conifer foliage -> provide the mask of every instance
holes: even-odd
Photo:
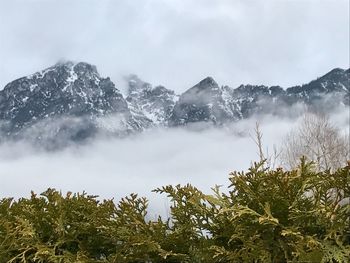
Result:
[[[124,198],[118,204],[111,200],[99,201],[98,197],[82,193],[62,195],[58,190],[50,189],[39,195],[32,193],[31,197],[17,200],[5,198],[0,201],[0,262],[41,262],[177,262],[238,262],[247,263],[270,262],[348,262],[350,255],[350,166],[348,165],[335,171],[316,172],[312,164],[302,159],[297,169],[286,171],[280,168],[273,170],[267,169],[262,162],[254,164],[247,172],[234,172],[230,174],[228,191],[215,187],[211,195],[207,195],[191,185],[166,186],[153,190],[158,193],[167,195],[171,200],[170,217],[148,220],[147,211],[148,201],[133,194]]]

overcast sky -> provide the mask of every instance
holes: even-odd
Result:
[[[336,67],[349,68],[349,0],[153,0],[0,0],[0,90],[10,81],[48,67],[61,60],[85,61],[96,65],[102,76],[110,76],[119,88],[123,89],[122,76],[133,73],[155,85],[161,84],[180,93],[209,75],[222,85],[226,84],[235,87],[242,83],[290,86],[308,82]],[[40,192],[49,187],[65,190],[80,191],[84,190],[106,197],[120,197],[131,192],[149,195],[152,189],[165,184],[192,183],[206,190],[215,184],[226,184],[229,171],[237,169],[247,169],[251,161],[257,159],[255,144],[249,136],[241,137],[223,130],[210,130],[200,133],[189,132],[180,129],[146,133],[123,140],[97,141],[88,147],[76,151],[72,148],[50,154],[38,152],[24,145],[0,145],[0,196],[23,196],[33,190]],[[280,144],[287,132],[295,125],[294,120],[268,119],[262,122],[265,144],[271,148],[273,144]],[[252,119],[240,123],[238,128],[247,133],[252,132],[256,120]],[[341,122],[340,127],[348,127],[348,110],[343,114],[336,114]]]
[[[226,84],[235,87],[242,83],[290,86],[307,82],[325,73],[335,67],[349,68],[349,0],[216,0],[90,0],[0,0],[0,90],[6,84],[16,78],[27,75],[56,63],[60,59],[89,62],[96,65],[102,75],[111,77],[120,88],[121,75],[135,73],[145,80],[155,84],[162,84],[179,92],[189,88],[208,75],[212,76],[221,84]]]

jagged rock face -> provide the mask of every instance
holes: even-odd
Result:
[[[212,78],[208,77],[181,95],[179,100],[176,104],[169,121],[170,126],[176,126],[199,122],[210,122],[217,125],[242,119],[247,118],[255,114],[271,114],[291,117],[296,116],[306,108],[323,112],[328,112],[334,109],[341,103],[349,106],[349,88],[350,70],[335,69],[320,78],[302,86],[291,87],[286,90],[278,86],[269,87],[260,85],[242,85],[235,89],[226,86],[220,87]],[[293,111],[288,110],[294,105],[296,106]]]
[[[294,102],[298,100],[303,102],[319,110],[330,111],[332,107],[336,106],[340,103],[342,103],[349,106],[350,75],[350,69],[346,70],[336,68],[331,71],[318,79],[314,80],[307,84],[300,86],[291,87],[286,90],[286,101],[290,102]]]
[[[38,123],[44,119],[47,124],[49,119],[56,121],[58,116],[61,122],[64,119],[68,120],[70,129],[66,128],[62,123],[62,127],[56,127],[54,131],[50,129],[49,133],[61,134],[68,130],[75,131],[70,135],[74,139],[89,137],[94,133],[96,129],[102,125],[99,119],[107,115],[116,114],[123,117],[124,125],[123,130],[129,127],[137,128],[137,123],[133,120],[126,101],[110,79],[100,77],[95,67],[86,63],[77,63],[68,62],[64,63],[60,63],[43,71],[34,74],[30,76],[21,78],[12,82],[5,86],[4,90],[0,91],[0,121],[2,121],[3,132],[9,134],[17,134],[22,132],[26,128],[30,128],[33,132],[33,127],[40,127],[38,137],[47,135],[42,133],[43,124]],[[71,121],[74,119],[81,121]]]
[[[175,107],[172,115],[170,119],[170,125],[174,126],[197,122],[211,122],[217,125],[221,125],[225,123],[235,121],[246,118],[258,112],[266,111],[268,107],[271,107],[271,101],[276,106],[276,99],[282,97],[285,92],[281,87],[276,86],[272,87],[248,85],[242,85],[235,89],[225,86],[219,87],[217,83],[210,77],[208,77],[181,95],[179,100]]]
[[[174,91],[164,88],[166,87],[160,86],[153,87],[149,84],[141,80],[135,75],[128,76],[128,95],[126,99],[129,104],[129,107],[134,115],[147,120],[154,125],[165,125],[171,114],[173,110],[175,103],[178,98]]]
[[[288,94],[300,94],[304,93],[311,94],[320,94],[336,92],[349,92],[350,87],[349,83],[350,79],[350,69],[346,70],[337,68],[331,71],[318,79],[314,80],[307,84],[300,86],[291,87],[286,90]]]
[[[263,98],[266,100],[275,95],[279,94],[279,87],[275,87],[271,89],[265,86],[242,85],[237,88],[233,90],[232,95],[233,93],[230,103],[237,106],[236,107],[238,110],[240,118],[241,119],[247,118],[256,112],[260,111],[262,110],[262,106],[260,102]]]
[[[295,107],[292,111],[291,106],[300,105],[324,112],[330,111],[340,104],[349,105],[350,70],[335,69],[323,76],[307,84],[286,89],[276,86],[271,87],[251,85],[242,85],[235,89],[225,86],[220,86],[209,76],[179,96],[172,91],[162,86],[153,87],[148,83],[141,80],[134,74],[127,79],[129,88],[126,100],[109,78],[102,78],[94,66],[86,63],[59,63],[52,67],[27,77],[21,78],[10,83],[0,92],[0,138],[32,138],[37,141],[49,142],[53,148],[71,141],[80,141],[92,137],[96,134],[121,135],[136,131],[141,131],[151,127],[166,126],[180,126],[197,123],[203,123],[221,125],[247,118],[255,114],[273,114],[285,116],[296,116],[297,112]]]
[[[237,109],[233,108],[229,100],[232,96],[232,90],[227,87],[219,87],[217,83],[210,77],[207,77],[196,85],[185,92],[180,97],[174,108],[169,120],[169,125],[173,126],[182,125],[199,122],[211,122],[215,124],[221,124],[230,119],[234,120],[237,116]]]

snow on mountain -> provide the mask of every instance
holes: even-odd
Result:
[[[287,110],[294,106],[304,109],[308,108],[312,110],[326,113],[332,111],[341,104],[345,105],[349,105],[350,70],[334,69],[323,76],[305,85],[292,87],[285,90],[279,86],[273,86],[269,87],[261,85],[242,85],[235,89],[225,86],[220,87],[210,76],[206,78],[182,94],[175,106],[169,121],[170,126],[178,126],[201,122],[210,123],[217,125],[221,125],[226,123],[248,118],[253,115],[273,114],[282,116],[295,117],[301,112]]]
[[[128,94],[126,99],[129,104],[129,107],[134,114],[139,116],[143,116],[149,120],[155,125],[165,125],[171,114],[173,110],[175,104],[178,98],[174,91],[164,88],[166,87],[160,86],[152,87],[152,85],[139,79],[136,75],[131,75],[127,78],[128,82]]]
[[[145,130],[152,127],[179,126],[197,123],[203,123],[221,125],[247,118],[255,114],[269,114],[294,116],[295,112],[288,110],[291,106],[299,104],[317,110],[326,112],[332,110],[340,104],[349,105],[350,70],[335,69],[310,83],[285,89],[278,86],[269,87],[261,85],[242,85],[235,89],[227,86],[219,86],[212,77],[207,77],[194,86],[178,96],[175,92],[162,86],[153,86],[134,75],[128,76],[128,92],[125,99],[111,80],[100,76],[95,66],[85,63],[61,62],[49,68],[26,77],[18,79],[6,85],[0,92],[0,138],[31,138],[38,141],[51,141],[53,145],[71,141],[81,141],[99,134],[112,135],[126,135],[132,132]]]
[[[39,140],[43,137],[60,137],[78,140],[89,137],[99,130],[118,132],[123,132],[143,129],[142,125],[134,118],[129,109],[126,101],[110,79],[101,77],[94,66],[84,63],[63,62],[29,76],[18,79],[8,84],[0,93],[0,113],[1,129],[3,134],[19,137],[25,137],[29,135]],[[108,123],[104,120],[106,116],[110,117]]]
[[[176,104],[169,120],[169,125],[173,126],[184,125],[189,123],[204,122],[211,122],[215,124],[222,124],[229,120],[233,121],[239,119],[239,115],[238,111],[231,102],[232,96],[232,90],[228,87],[219,87],[212,77],[208,77],[199,82],[199,83],[182,94]]]

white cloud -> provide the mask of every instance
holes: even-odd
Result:
[[[0,90],[7,83],[15,79],[52,65],[62,58],[89,62],[96,65],[102,75],[111,77],[120,88],[123,75],[133,73],[155,85],[162,84],[181,93],[208,75],[212,76],[220,83],[235,87],[242,83],[288,86],[308,82],[335,67],[349,67],[349,2],[345,0],[332,1],[270,0],[249,1],[237,0],[149,0],[141,1],[121,0],[115,1],[98,0],[0,0]],[[154,188],[166,184],[191,183],[207,191],[215,184],[226,184],[230,170],[248,169],[251,161],[258,159],[256,146],[249,136],[238,136],[253,130],[254,119],[237,124],[238,133],[225,130],[211,130],[196,132],[181,130],[161,130],[123,139],[100,140],[84,148],[71,148],[55,153],[38,152],[26,144],[0,145],[0,196],[18,196],[28,195],[30,190],[43,191],[48,187],[73,191],[87,191],[107,198],[114,197],[118,198],[133,192],[159,199],[149,192]],[[273,144],[278,144],[294,123],[287,120],[268,118],[263,121],[264,142],[271,150]],[[331,117],[346,128],[349,124],[348,113]]]
[[[210,1],[206,0],[154,0],[136,1],[122,0],[118,1],[98,0],[1,0],[0,5],[0,87],[16,78],[29,74],[53,64],[62,58],[89,62],[95,64],[104,76],[111,76],[120,88],[122,74],[136,73],[153,84],[162,84],[178,91],[183,91],[210,74],[221,84],[228,84],[235,87],[242,83],[290,86],[307,82],[325,73],[335,67],[349,67],[349,2],[345,0],[306,1],[292,0],[251,1],[231,0]]]
[[[261,123],[261,128],[263,135],[264,151],[268,147],[271,154],[274,144],[278,147],[284,137],[295,124],[295,120],[277,118],[266,116],[262,119],[251,119],[239,122],[229,128],[223,129],[210,129],[202,131],[191,131],[183,129],[163,129],[150,131],[134,136],[130,136],[123,139],[100,139],[91,144],[81,147],[72,147],[56,152],[39,151],[22,143],[0,145],[0,196],[28,196],[31,190],[40,193],[49,187],[67,191],[80,192],[84,190],[91,194],[97,194],[104,198],[120,198],[133,192],[150,198],[153,211],[163,211],[166,198],[150,193],[152,189],[169,184],[190,183],[207,192],[216,184],[227,186],[229,172],[235,170],[247,170],[252,162],[258,160],[258,152],[253,140],[249,135],[253,133],[254,125],[257,120]],[[348,122],[337,122],[344,127],[349,126]],[[336,115],[332,115],[331,119],[337,123]]]

